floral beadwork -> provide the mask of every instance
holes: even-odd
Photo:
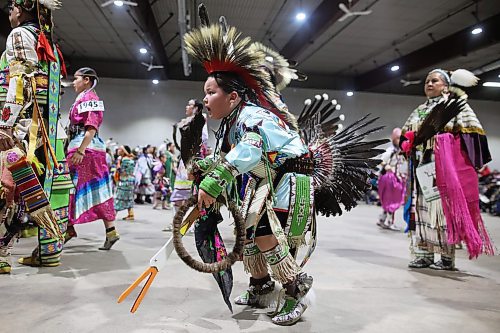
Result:
[[[17,152],[10,151],[12,152],[8,152],[6,158],[8,163],[11,164],[12,164],[18,161],[20,156],[19,155]]]

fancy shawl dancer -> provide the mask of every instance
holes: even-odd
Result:
[[[494,250],[480,215],[477,170],[491,159],[484,130],[475,114],[467,102],[467,94],[456,86],[474,86],[478,79],[471,73],[462,69],[451,72],[440,69],[435,69],[428,73],[424,87],[427,101],[414,110],[404,125],[401,146],[409,158],[410,194],[406,207],[405,215],[412,235],[412,251],[415,257],[409,264],[409,268],[421,268],[428,267],[439,270],[455,270],[455,245],[465,242],[470,258],[474,258],[482,253],[493,254]],[[434,254],[441,254],[441,260],[435,261]]]
[[[7,210],[2,220],[7,228],[7,232],[0,240],[0,273],[9,273],[11,269],[9,257],[13,239],[20,230],[24,212],[28,213],[31,220],[38,225],[38,246],[29,257],[18,259],[21,264],[36,266],[59,266],[67,211],[67,192],[71,184],[64,181],[65,173],[64,161],[64,155],[56,154],[56,150],[60,152],[62,147],[56,148],[58,140],[63,138],[58,128],[60,85],[60,77],[66,75],[62,55],[52,39],[52,12],[62,6],[59,0],[9,0],[9,19],[13,29],[7,38],[6,49],[0,61],[0,98],[3,103],[0,125],[0,141],[2,172],[2,189],[7,199]]]
[[[246,235],[243,257],[245,270],[251,274],[249,290],[235,300],[237,304],[258,305],[261,297],[275,289],[268,269],[274,278],[283,285],[285,298],[272,315],[272,322],[279,325],[291,325],[298,321],[307,307],[305,297],[312,285],[313,280],[296,261],[291,250],[305,243],[305,233],[315,225],[315,213],[332,214],[341,213],[340,202],[348,210],[354,206],[356,197],[366,186],[366,179],[371,170],[380,161],[368,159],[382,152],[372,148],[387,140],[374,143],[359,142],[369,133],[356,132],[371,123],[364,118],[337,134],[330,125],[339,119],[329,123],[324,132],[316,129],[316,134],[311,133],[314,125],[319,125],[332,114],[331,103],[325,105],[318,101],[306,108],[303,117],[304,133],[308,133],[310,146],[306,146],[297,130],[292,129],[294,117],[276,104],[269,96],[277,91],[268,72],[262,67],[266,53],[250,47],[250,38],[243,38],[235,28],[217,24],[198,28],[185,35],[186,50],[203,64],[208,73],[204,88],[206,94],[204,101],[210,118],[222,120],[216,135],[217,144],[213,155],[196,162],[197,172],[202,175],[198,193],[198,210],[210,211],[217,209],[216,200],[225,197],[226,202],[238,201],[240,190],[244,193],[240,203],[240,211],[245,221]],[[237,185],[237,177],[243,174],[249,178],[244,189]],[[315,117],[316,121],[305,121]],[[330,136],[324,135],[331,129]],[[318,202],[318,195],[324,197]],[[328,203],[331,198],[336,203]],[[362,151],[363,156],[357,156]]]
[[[70,141],[67,150],[67,157],[72,177],[76,188],[70,199],[69,222],[67,240],[77,235],[73,225],[91,222],[102,218],[106,231],[106,237],[104,245],[98,249],[103,250],[109,250],[120,237],[114,226],[115,214],[114,203],[108,167],[106,161],[106,147],[104,142],[98,135],[98,130],[103,120],[104,104],[99,98],[95,90],[99,79],[96,72],[91,68],[85,67],[75,71],[73,84],[75,90],[78,94],[69,114],[70,123],[69,128]]]

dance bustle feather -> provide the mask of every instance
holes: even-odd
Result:
[[[442,131],[446,124],[461,112],[466,110],[467,103],[465,99],[460,98],[458,99],[452,99],[438,103],[433,108],[422,123],[418,131],[415,136],[414,142],[414,146],[421,144],[432,137],[439,132]]]
[[[316,211],[327,216],[342,215],[342,206],[348,211],[357,205],[357,201],[362,199],[366,190],[370,187],[368,180],[372,174],[374,168],[382,161],[374,158],[386,150],[375,148],[390,141],[387,139],[364,141],[370,134],[382,130],[384,126],[369,128],[378,118],[369,119],[369,114],[363,117],[342,130],[342,126],[339,122],[345,119],[343,115],[333,116],[334,112],[341,109],[335,100],[328,102],[328,95],[324,94],[323,96],[317,95],[314,102],[307,102],[299,118],[299,125],[303,137],[309,147],[314,163],[314,170],[313,175],[315,190],[315,203]]]

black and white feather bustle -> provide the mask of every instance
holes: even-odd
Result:
[[[321,138],[327,137],[332,135],[343,128],[342,122],[346,117],[342,114],[332,117],[333,113],[340,110],[341,106],[335,99],[328,101],[329,98],[327,94],[322,95],[316,95],[313,102],[309,98],[304,103],[304,107],[297,120],[299,124],[301,135],[307,144],[309,144]]]
[[[369,179],[375,168],[381,161],[375,158],[386,150],[376,148],[388,142],[388,139],[374,140],[366,140],[371,134],[381,130],[384,126],[371,126],[379,118],[371,118],[367,115],[344,128],[340,122],[344,120],[343,115],[335,115],[335,112],[340,110],[340,105],[334,100],[328,102],[328,95],[324,94],[323,96],[317,95],[314,102],[307,100],[298,120],[302,136],[308,145],[314,162],[314,170],[313,175],[315,190],[315,205],[317,213],[329,216],[341,215],[344,209],[348,211],[357,205],[357,201],[362,199],[369,186]]]

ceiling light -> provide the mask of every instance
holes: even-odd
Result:
[[[148,52],[146,48],[140,48],[139,51],[141,54],[146,54]]]
[[[351,91],[349,91],[345,94],[350,97],[354,95],[355,94]]]
[[[306,14],[304,12],[300,12],[298,13],[297,13],[295,18],[296,18],[297,21],[304,21],[306,18]]]
[[[483,29],[482,31],[482,28],[478,27],[474,29],[470,32],[474,35],[476,35],[482,33]]]
[[[485,82],[484,81],[483,86],[488,87],[495,87],[500,88],[500,82]]]
[[[156,85],[157,84],[159,84],[159,80],[158,79],[154,79],[153,78],[152,83]]]
[[[500,79],[500,74],[498,76]]]
[[[391,67],[391,71],[393,71],[394,72],[399,70],[401,68],[397,65],[395,65]]]
[[[115,2],[114,0],[114,5],[120,7],[124,5],[123,1],[117,0]]]

